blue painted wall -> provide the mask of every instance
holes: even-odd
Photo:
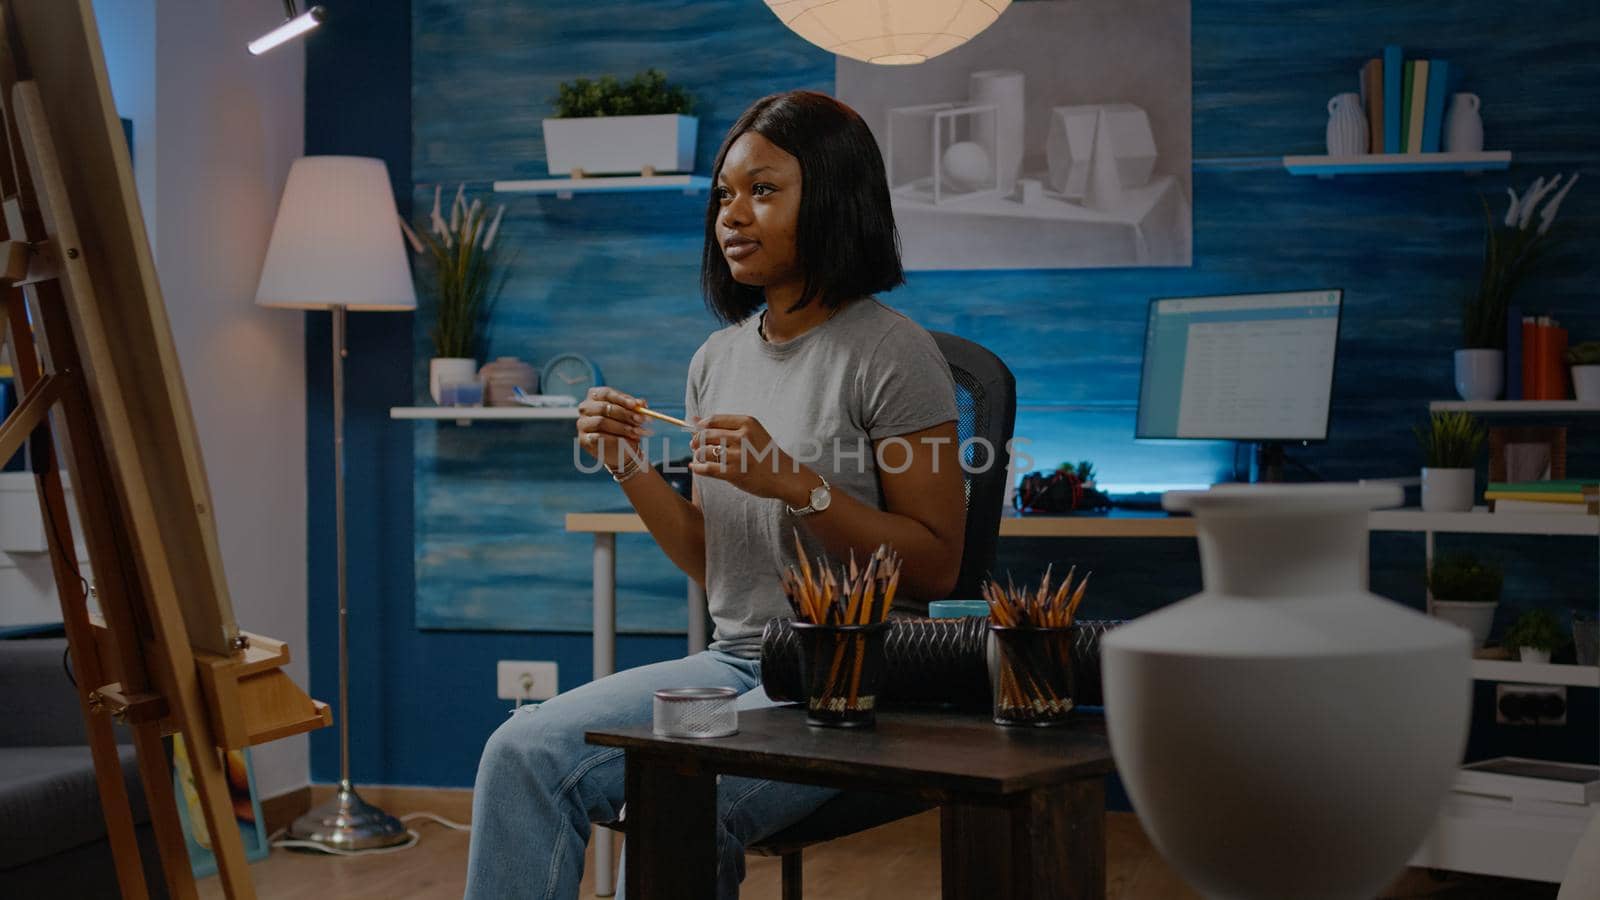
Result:
[[[1450,395],[1456,303],[1475,278],[1480,232],[1478,197],[1559,169],[1587,173],[1563,212],[1573,240],[1529,289],[1529,300],[1564,318],[1579,336],[1600,336],[1582,262],[1594,248],[1600,105],[1591,88],[1600,72],[1600,7],[1576,0],[1549,3],[1535,18],[1502,3],[1193,0],[1195,267],[1185,270],[916,274],[887,300],[929,327],[959,333],[994,348],[1018,374],[1019,424],[1041,466],[1063,458],[1094,458],[1104,481],[1126,485],[1211,482],[1229,467],[1227,448],[1211,444],[1137,444],[1131,440],[1146,300],[1152,296],[1328,285],[1347,290],[1331,440],[1301,455],[1331,478],[1407,474],[1417,466],[1409,429],[1429,400]],[[495,659],[556,659],[565,687],[589,678],[587,634],[434,631],[468,603],[490,604],[499,616],[537,608],[580,630],[589,622],[589,540],[561,531],[566,510],[616,507],[623,499],[604,477],[574,474],[565,426],[530,424],[462,428],[389,422],[385,410],[425,395],[427,308],[415,316],[352,316],[349,442],[356,777],[366,782],[469,785],[482,739],[506,713],[492,695]],[[540,125],[558,80],[659,66],[700,100],[702,169],[730,121],[756,96],[791,87],[831,88],[832,60],[789,33],[755,0],[599,0],[588,2],[371,2],[313,39],[308,62],[308,152],[359,152],[388,158],[400,195],[431,203],[432,185],[543,175]],[[681,404],[684,365],[713,324],[695,290],[702,199],[667,194],[556,198],[509,197],[505,233],[522,251],[495,318],[490,352],[539,360],[572,349],[596,358],[611,381],[668,408]],[[1352,88],[1359,63],[1389,41],[1465,64],[1466,88],[1483,96],[1489,146],[1517,151],[1519,164],[1507,176],[1293,179],[1268,163],[1282,153],[1320,152],[1327,97]],[[1200,576],[1190,543],[1016,542],[1003,544],[1000,565],[1023,577],[1055,557],[1098,570],[1088,615],[1132,615],[1194,592]],[[1594,604],[1595,544],[1580,540],[1455,540],[1505,559],[1511,580],[1502,620],[1531,602]],[[310,447],[313,689],[334,694],[330,466],[326,447]],[[682,582],[646,538],[620,541],[623,627],[643,632],[681,629]],[[1420,605],[1421,537],[1385,535],[1374,540],[1374,588]],[[1554,739],[1480,727],[1474,749],[1593,757],[1593,714]],[[312,314],[307,335],[310,435],[327,434],[327,316]],[[681,653],[682,635],[623,637],[620,666]],[[314,738],[314,778],[337,777],[335,741]],[[1573,468],[1600,471],[1580,432]]]

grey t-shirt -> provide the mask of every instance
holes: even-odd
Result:
[[[874,442],[923,430],[957,418],[954,384],[947,364],[930,334],[905,316],[872,298],[849,302],[824,323],[785,343],[767,343],[758,332],[759,314],[713,333],[695,354],[687,375],[686,408],[689,416],[746,415],[757,418],[783,451],[826,477],[834,494],[845,493],[864,503],[883,509]],[[793,534],[797,527],[811,560],[824,553],[822,545],[780,500],[755,497],[719,479],[697,478],[705,524],[707,600],[715,628],[713,648],[750,658],[758,657],[761,631],[770,618],[791,614],[781,590],[780,572],[796,561]],[[906,449],[891,441],[879,451],[885,465],[894,470],[904,465]]]

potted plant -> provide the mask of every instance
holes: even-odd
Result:
[[[1552,652],[1565,644],[1566,638],[1556,617],[1547,610],[1535,609],[1523,613],[1502,639],[1502,647],[1517,650],[1521,662],[1545,664],[1549,663]]]
[[[1575,397],[1579,402],[1600,403],[1600,341],[1587,341],[1569,348],[1566,354],[1566,360],[1570,366]]]
[[[608,75],[597,80],[581,79],[559,85],[554,117],[542,120],[549,174],[577,177],[596,174],[654,174],[658,172],[688,172],[693,171],[698,119],[689,115],[691,100],[684,88],[669,85],[663,73],[651,68],[623,83]]]
[[[1538,177],[1521,198],[1509,187],[1510,205],[1504,220],[1497,226],[1486,200],[1483,205],[1486,225],[1483,266],[1478,290],[1463,303],[1463,349],[1455,351],[1455,385],[1463,400],[1493,400],[1499,397],[1504,385],[1504,352],[1507,335],[1507,308],[1523,279],[1549,248],[1548,235],[1562,201],[1579,178],[1575,173],[1563,186],[1560,174],[1549,181]]]
[[[441,188],[436,186],[434,202],[430,217],[430,228],[419,233],[402,220],[401,225],[413,250],[423,257],[430,270],[423,276],[432,282],[424,290],[434,297],[436,320],[430,332],[435,350],[429,366],[430,394],[436,404],[441,402],[441,385],[465,384],[476,380],[478,354],[486,334],[488,316],[504,284],[508,267],[503,267],[495,243],[505,206],[498,207],[492,219],[480,199],[467,203],[463,184],[452,202],[448,221],[441,211]]]
[[[1503,572],[1498,565],[1481,560],[1468,552],[1436,556],[1428,575],[1427,582],[1430,599],[1429,609],[1432,614],[1468,630],[1472,635],[1474,648],[1483,647],[1487,641],[1503,585]]]
[[[1423,454],[1421,501],[1422,509],[1428,512],[1455,512],[1470,511],[1474,504],[1474,483],[1476,458],[1487,433],[1469,412],[1438,412],[1432,414],[1426,427],[1418,426],[1414,431]]]

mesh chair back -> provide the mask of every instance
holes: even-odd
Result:
[[[948,333],[931,332],[950,368],[955,384],[958,413],[958,426],[967,508],[964,551],[958,581],[950,596],[954,598],[977,598],[982,581],[993,567],[1010,461],[1007,446],[1012,437],[1015,422],[1016,396],[1014,376],[999,358],[979,344]]]

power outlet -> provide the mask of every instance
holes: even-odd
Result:
[[[1553,685],[1503,684],[1496,684],[1496,720],[1497,724],[1520,725],[1565,725],[1567,720],[1567,698],[1565,686]]]
[[[497,696],[503,700],[539,701],[551,699],[558,693],[558,664],[550,661],[529,661],[499,660],[497,666]]]

